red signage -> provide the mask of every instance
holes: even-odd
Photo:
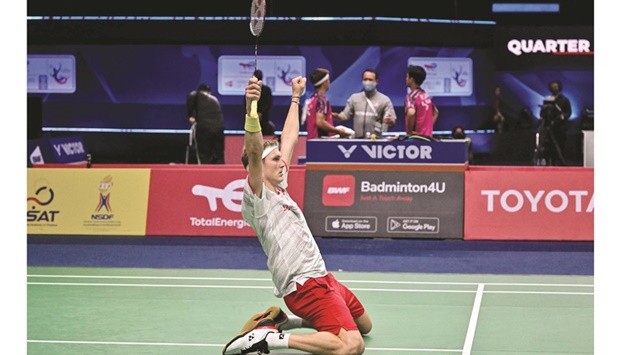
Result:
[[[511,167],[471,167],[465,174],[464,240],[543,240],[566,241],[594,241],[594,168],[530,167],[525,168]]]
[[[246,224],[241,214],[241,206],[244,183],[248,172],[240,165],[232,167],[228,165],[216,165],[209,167],[202,166],[198,169],[193,168],[153,169],[151,174],[146,235],[189,236],[255,236],[253,229]],[[302,209],[304,203],[305,169],[292,167],[289,176],[289,183],[288,192]]]
[[[324,206],[351,206],[354,204],[355,194],[355,177],[352,175],[326,175],[323,179],[323,186],[322,201]]]

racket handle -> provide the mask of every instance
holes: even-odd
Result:
[[[251,105],[250,112],[250,116],[254,118],[258,118],[257,105],[257,101],[259,100],[252,100]],[[258,80],[259,79],[254,76],[252,78],[256,80]]]
[[[250,116],[254,118],[258,118],[257,105],[257,100],[252,100],[251,103],[250,112]]]

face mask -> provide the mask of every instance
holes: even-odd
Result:
[[[363,82],[364,90],[364,91],[369,92],[375,89],[376,85],[376,83],[374,82]]]

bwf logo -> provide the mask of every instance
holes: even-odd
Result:
[[[323,185],[322,202],[324,206],[351,206],[354,204],[355,192],[355,178],[351,175],[326,175],[323,179]]]

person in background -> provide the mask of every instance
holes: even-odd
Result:
[[[349,137],[350,133],[345,126],[341,126],[335,127],[333,121],[334,117],[331,105],[325,94],[329,89],[330,83],[329,72],[327,69],[317,68],[310,74],[310,80],[314,87],[314,92],[310,98],[306,102],[302,119],[302,124],[305,119],[307,126],[307,139],[311,139],[323,137],[329,137],[337,135],[343,138]]]
[[[270,119],[270,113],[273,103],[273,98],[272,89],[265,84],[263,84],[261,93],[261,97],[257,104],[257,109],[259,117],[261,122],[262,132],[263,135],[275,135],[275,125]],[[256,69],[253,74],[258,80],[263,80],[263,73],[260,69]],[[243,97],[243,104],[245,107],[245,97]]]
[[[224,149],[225,145],[224,120],[221,106],[218,99],[211,94],[211,89],[209,85],[203,83],[195,90],[189,93],[186,100],[187,114],[189,121],[195,129],[195,147],[198,153],[198,164],[224,164]]]
[[[566,163],[564,159],[567,136],[567,131],[569,126],[568,122],[572,114],[572,109],[570,100],[562,93],[563,88],[562,83],[558,80],[554,80],[548,83],[548,88],[552,95],[555,105],[559,112],[559,120],[551,122],[550,131],[555,138],[560,152],[555,151],[555,147],[548,149],[548,153],[551,154],[550,159],[550,165],[562,165]]]
[[[354,138],[366,138],[373,134],[377,137],[381,137],[382,133],[385,132],[394,125],[397,118],[391,99],[376,89],[379,82],[378,73],[372,69],[367,69],[363,72],[362,79],[363,91],[352,94],[349,98],[343,111],[335,114],[342,121],[348,120],[353,118],[353,130],[356,132]]]
[[[415,65],[409,65],[406,78],[406,84],[410,91],[406,96],[405,101],[405,124],[407,136],[421,136],[432,139],[434,123],[436,122],[439,112],[438,108],[436,107],[431,98],[421,87],[426,78],[426,72],[423,67]]]
[[[503,106],[503,102],[501,98],[501,90],[499,86],[495,88],[492,119],[498,133],[502,133],[504,129],[505,117],[502,112]]]
[[[462,126],[457,126],[453,128],[452,133],[451,135],[453,139],[461,139],[466,141],[468,150],[468,162],[471,164],[473,161],[473,154],[472,143],[471,138],[467,137]]]
[[[283,313],[277,306],[270,307],[265,313],[252,316],[242,329],[242,333],[230,340],[223,349],[223,355],[252,353],[267,354],[272,350],[290,348],[313,354],[339,354],[354,355],[363,354],[365,347],[363,336],[371,331],[372,321],[357,296],[328,271],[315,239],[300,208],[287,192],[289,167],[295,146],[298,142],[300,121],[298,108],[300,97],[305,87],[306,78],[297,77],[292,80],[292,99],[280,139],[280,146],[276,140],[263,140],[259,119],[251,114],[251,102],[259,99],[261,82],[252,77],[246,88],[245,142],[241,160],[248,173],[244,186],[241,211],[244,219],[254,230],[267,258],[267,267],[272,275],[275,296],[283,299],[292,314]],[[317,332],[303,333],[282,333],[281,329],[312,328]]]

